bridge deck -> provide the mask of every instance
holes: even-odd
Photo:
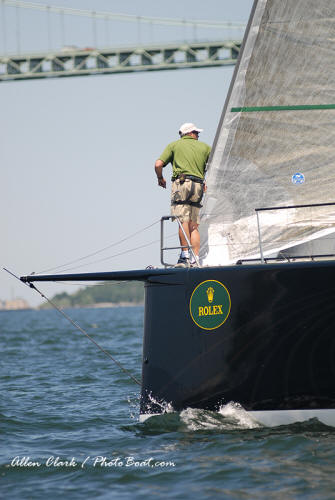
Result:
[[[0,56],[0,81],[19,80],[53,77],[78,76],[97,74],[106,74],[142,71],[156,71],[174,69],[234,65],[237,59],[242,41],[230,41],[224,41],[196,43],[180,43],[165,45],[99,49],[91,48],[81,49],[71,48],[57,52],[28,54],[8,56]]]

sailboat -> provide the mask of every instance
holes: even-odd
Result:
[[[236,67],[216,135],[207,175],[207,191],[201,215],[201,268],[168,268],[79,274],[32,275],[20,277],[24,282],[57,281],[139,280],[145,282],[145,310],[141,402],[141,419],[161,413],[168,407],[178,412],[189,407],[216,411],[231,401],[238,403],[258,421],[267,425],[275,425],[316,418],[328,425],[335,425],[335,202],[335,64],[334,51],[335,29],[335,3],[331,0],[255,0]]]

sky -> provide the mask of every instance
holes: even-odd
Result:
[[[58,268],[54,271],[86,272],[140,269],[149,265],[160,266],[159,241],[161,216],[169,214],[169,181],[167,190],[158,187],[153,164],[168,143],[177,139],[179,126],[185,122],[193,122],[204,130],[199,139],[212,145],[234,67],[213,68],[91,76],[27,81],[0,82],[1,185],[0,190],[0,300],[22,297],[34,307],[42,302],[40,296],[1,269],[5,266],[18,276]],[[14,37],[15,27],[14,9],[7,7],[1,13],[0,26],[5,26],[0,47],[0,53],[57,50],[63,45],[89,46],[124,45],[186,39],[196,35],[198,39],[227,39],[227,34],[208,32],[204,29],[191,32],[180,28],[140,27],[134,23],[115,23],[98,25],[95,41],[90,20],[66,16],[65,29],[61,34],[58,16],[50,17],[51,34],[47,34],[45,13],[20,11],[20,37]],[[183,0],[158,1],[154,0],[129,1],[125,0],[35,0],[41,4],[146,16],[238,22],[247,22],[252,6],[252,0],[215,0],[187,2]],[[53,284],[39,286],[49,296],[65,291],[71,293],[83,285]],[[177,243],[175,224],[168,222],[166,231],[168,247]],[[171,166],[166,166],[165,177],[171,179]],[[134,237],[118,245],[111,246],[137,232]],[[71,262],[91,254],[96,254],[75,263]],[[149,245],[135,251],[127,252],[142,245]],[[175,259],[167,254],[167,260]]]

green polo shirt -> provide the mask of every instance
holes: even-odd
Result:
[[[208,160],[211,149],[208,145],[190,136],[186,135],[180,139],[169,144],[165,149],[159,158],[164,164],[164,166],[171,162],[173,167],[173,177],[175,177],[182,173],[202,178],[204,177],[205,167]]]

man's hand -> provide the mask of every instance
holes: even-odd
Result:
[[[164,177],[160,177],[162,178],[158,178],[158,185],[164,188],[166,188],[166,179],[165,181]]]
[[[166,181],[163,176],[162,173],[164,165],[163,161],[162,161],[159,159],[158,159],[155,164],[155,170],[158,180],[158,185],[164,188],[166,188]]]

